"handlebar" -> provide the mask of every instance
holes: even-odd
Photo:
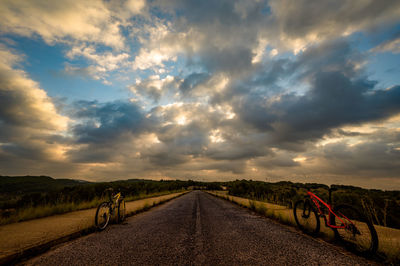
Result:
[[[113,192],[114,192],[114,189],[110,187],[110,188],[105,189],[102,193],[101,197],[105,196],[109,196],[107,197],[111,200]],[[106,193],[109,192],[111,193]]]

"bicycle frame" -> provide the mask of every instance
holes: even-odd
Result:
[[[118,202],[123,198],[121,194],[121,192],[119,192],[116,194],[112,193],[113,190],[112,189],[108,189],[105,191],[111,191],[111,194],[109,194],[109,206],[110,212],[113,216],[114,211],[117,207],[118,206]]]
[[[352,221],[342,214],[340,214],[343,218],[339,217],[336,213],[334,213],[330,204],[326,203],[312,192],[308,191],[307,193],[313,202],[317,207],[319,214],[323,217],[326,226],[331,228],[338,229],[343,229],[347,227],[346,223],[341,219],[344,218],[353,225]],[[329,222],[333,219],[333,215],[339,219],[342,225],[336,226],[338,225],[333,225]],[[322,212],[320,204],[321,203],[328,209],[329,213],[329,220],[327,219],[325,214]]]
[[[115,198],[115,201],[116,205],[121,197],[121,193],[120,192],[114,195],[113,196],[114,200]]]

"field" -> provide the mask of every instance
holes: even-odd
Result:
[[[8,224],[18,222],[30,220],[50,216],[60,214],[87,209],[96,208],[100,203],[104,201],[105,198],[97,197],[90,201],[77,203],[71,202],[56,204],[41,205],[34,207],[23,208],[12,215],[4,217],[0,217],[0,225]],[[184,190],[176,190],[174,191],[166,191],[146,194],[144,193],[134,196],[129,196],[125,198],[126,202],[134,201],[148,198],[166,195],[183,191]]]
[[[0,225],[24,221],[48,216],[97,207],[106,197],[103,192],[107,188],[112,188],[116,191],[121,191],[127,201],[129,201],[168,194],[183,191],[194,184],[193,181],[163,181],[141,180],[130,180],[98,183],[64,179],[55,179],[45,176],[22,176],[12,177],[0,176]]]

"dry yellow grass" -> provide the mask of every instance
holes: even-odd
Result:
[[[31,207],[19,210],[13,215],[9,217],[0,217],[0,226],[3,225],[18,222],[41,218],[70,212],[88,209],[97,207],[97,206],[106,199],[102,198],[96,198],[91,201],[78,203],[71,202],[67,203],[62,203],[55,205],[43,205],[35,207]],[[166,195],[173,193],[180,192],[178,191],[166,191],[149,194],[141,194],[134,196],[125,197],[125,201],[128,202],[154,197]]]
[[[399,262],[400,260],[400,230],[390,228],[376,225],[374,225],[375,228],[377,232],[379,240],[379,246],[378,251],[385,254],[390,258]]]
[[[293,214],[293,210],[286,207],[274,204],[233,196],[227,194],[227,191],[209,191],[209,193],[225,199],[244,207],[252,209],[257,212],[266,216],[277,220],[288,225],[297,226]],[[383,254],[387,258],[388,262],[400,262],[400,230],[376,225],[375,228],[377,232],[379,241],[378,253]],[[325,226],[324,220],[320,217],[320,235],[327,240],[334,240],[334,234],[331,228]]]

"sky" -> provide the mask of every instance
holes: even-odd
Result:
[[[247,179],[271,182],[284,181],[349,185],[390,190],[400,190],[400,0],[326,0],[322,1],[294,0],[203,0],[103,0],[80,1],[70,0],[48,1],[1,0],[0,9],[0,175],[48,175],[58,178],[70,178],[94,181],[107,181],[133,178],[220,181]]]

